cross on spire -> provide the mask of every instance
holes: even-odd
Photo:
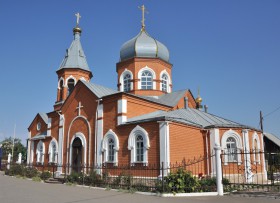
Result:
[[[142,25],[142,29],[145,30],[145,13],[148,13],[148,11],[147,11],[145,6],[143,5],[140,7],[141,6],[137,7],[141,10],[142,10],[142,20],[141,21]]]
[[[75,15],[77,18],[76,22],[76,26],[80,25],[79,24],[79,21],[82,16],[78,13],[75,14]]]
[[[81,108],[83,108],[83,105],[82,107],[81,102],[79,102],[77,107],[75,108],[78,109],[78,116],[82,115],[81,114]]]

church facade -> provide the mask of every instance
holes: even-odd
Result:
[[[149,35],[146,30],[144,23],[139,34],[122,45],[120,52],[120,61],[115,65],[118,78],[116,90],[90,82],[93,75],[87,63],[80,39],[82,31],[77,21],[77,25],[73,30],[74,38],[59,68],[56,72],[58,77],[57,88],[57,99],[51,112],[37,114],[29,127],[27,164],[54,164],[75,166],[79,165],[88,166],[100,165],[106,163],[114,166],[123,165],[136,165],[163,164],[167,166],[171,163],[180,162],[184,159],[190,159],[201,156],[210,156],[214,151],[215,145],[220,145],[223,151],[228,153],[224,158],[223,165],[235,164],[240,165],[244,164],[243,156],[253,165],[259,165],[265,169],[264,156],[241,155],[236,151],[263,151],[263,136],[262,131],[209,113],[201,106],[202,100],[200,96],[195,98],[190,90],[173,91],[172,82],[172,65],[169,61],[169,52],[166,46]],[[214,174],[212,161],[203,163],[205,174],[209,173]],[[58,167],[58,173],[65,173],[62,167]]]

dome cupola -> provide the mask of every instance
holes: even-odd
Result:
[[[139,7],[142,11],[142,27],[140,33],[136,36],[123,44],[120,51],[120,60],[121,62],[134,57],[151,58],[159,58],[167,62],[169,62],[169,52],[166,46],[152,37],[148,34],[145,28],[145,7],[144,5],[140,7]]]
[[[160,42],[150,36],[143,27],[142,28],[139,34],[135,37],[124,43],[121,48],[120,53],[120,60],[122,61],[135,57],[159,58],[167,62],[169,62],[169,52],[166,46]]]

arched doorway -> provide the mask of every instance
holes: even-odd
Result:
[[[73,142],[72,145],[72,170],[79,173],[80,172],[82,171],[83,155],[82,156],[83,152],[83,147],[81,139],[78,137],[76,137]]]

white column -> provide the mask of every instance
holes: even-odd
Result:
[[[215,149],[215,153],[216,169],[216,179],[217,191],[219,196],[223,196],[223,190],[222,177],[222,173],[221,156],[221,146],[217,143],[216,142],[214,149]]]
[[[96,131],[96,163],[99,167],[102,163],[102,148],[103,130],[103,104],[99,104],[97,107],[97,119],[96,126],[97,130]]]
[[[51,126],[52,118],[48,118],[48,122],[47,131],[47,136],[51,136]]]
[[[127,100],[125,99],[121,99],[119,100],[118,101],[118,125],[120,125],[126,122],[127,120],[127,115],[126,117],[127,109]]]
[[[246,182],[251,183],[253,179],[253,174],[251,170],[251,165],[250,154],[249,137],[247,128],[242,130],[243,138],[243,142],[244,158],[244,170]]]
[[[58,145],[58,154],[57,161],[58,165],[63,165],[63,152],[64,130],[64,115],[60,115],[59,122],[59,128]],[[62,172],[62,167],[58,167],[57,170],[56,175],[59,176]]]
[[[28,135],[28,139],[27,143],[28,147],[27,152],[27,165],[31,164],[30,163],[31,148],[31,133],[29,130]]]
[[[7,166],[7,169],[10,169],[11,158],[12,156],[9,152],[8,157],[7,164],[8,162]]]
[[[215,153],[215,149],[216,143],[219,147],[220,146],[220,142],[219,129],[214,128],[210,130],[210,145],[211,155]],[[211,176],[216,176],[216,160],[213,158],[211,158]]]
[[[160,146],[160,164],[164,163],[162,167],[166,168],[169,166],[170,160],[170,148],[169,131],[169,122],[164,121],[160,121],[159,124],[159,128]],[[169,171],[168,170],[164,170],[164,174],[159,174],[162,176],[167,176]]]

